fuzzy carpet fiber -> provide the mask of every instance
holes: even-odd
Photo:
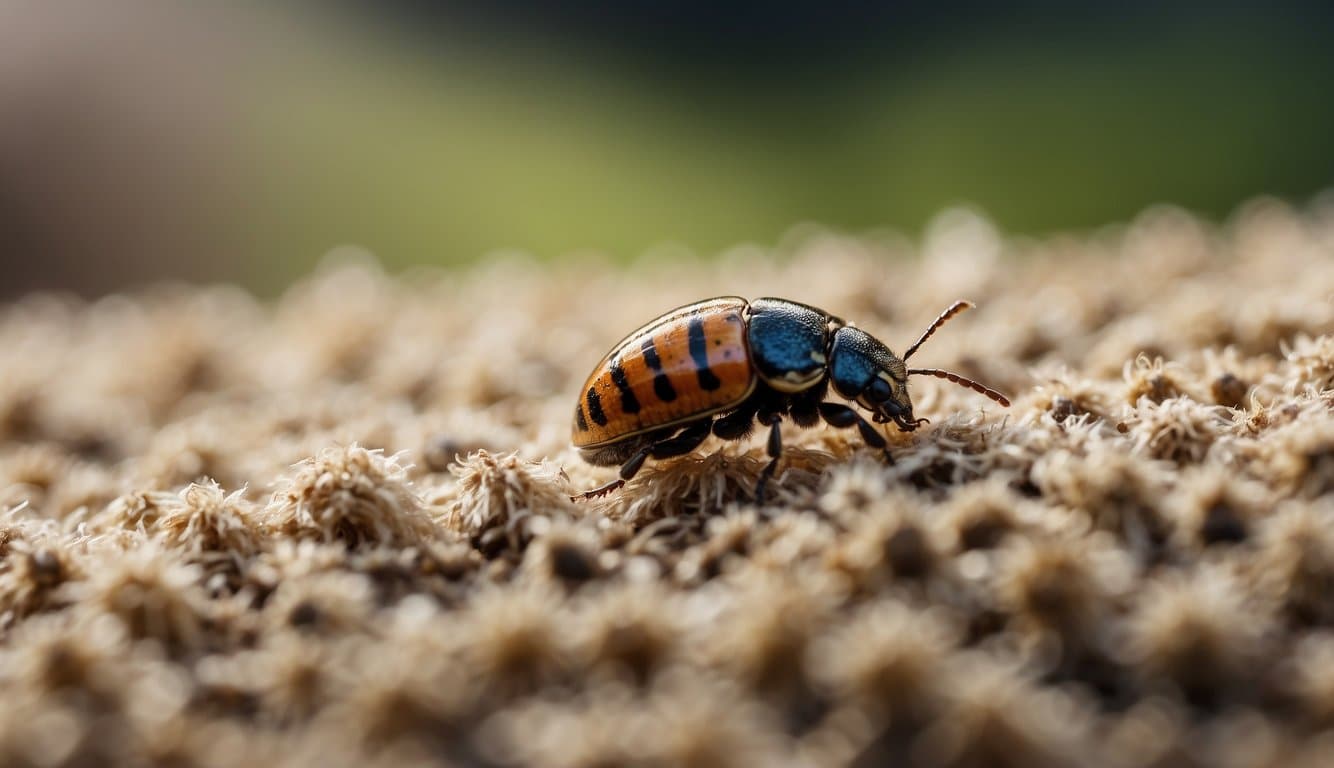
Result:
[[[920,244],[799,234],[775,253],[741,248],[708,262],[666,253],[624,269],[586,262],[553,266],[501,259],[467,273],[382,274],[367,263],[335,264],[267,304],[234,289],[164,287],[95,302],[31,295],[0,308],[0,759],[5,766],[163,765],[748,766],[1226,766],[1327,765],[1334,759],[1334,205],[1298,210],[1262,200],[1216,226],[1167,208],[1091,236],[1009,241],[969,213],[945,213]],[[785,429],[789,451],[765,505],[752,501],[763,446],[709,442],[693,456],[650,464],[623,491],[589,503],[568,498],[613,474],[584,464],[568,444],[575,393],[594,364],[621,335],[673,306],[720,294],[785,296],[829,309],[902,349],[952,299],[971,298],[979,307],[944,327],[913,362],[956,369],[1012,395],[1009,410],[945,381],[913,379],[917,413],[932,422],[910,436],[891,430],[892,465],[861,446],[854,430]]]

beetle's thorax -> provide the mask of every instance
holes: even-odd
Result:
[[[761,298],[750,302],[747,311],[747,342],[757,375],[770,387],[778,392],[789,393],[804,391],[821,383],[827,376],[830,349],[835,331],[842,326],[842,321],[819,309],[785,299]]]
[[[751,301],[747,309],[747,340],[757,376],[774,390],[785,393],[801,392],[828,381],[839,395],[875,413],[878,420],[895,420],[899,417],[912,418],[912,406],[906,385],[906,365],[887,346],[871,335],[822,310],[785,299],[762,298]]]

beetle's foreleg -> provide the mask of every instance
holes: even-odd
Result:
[[[886,438],[879,432],[859,413],[851,407],[838,403],[827,402],[819,405],[820,415],[828,424],[837,428],[857,427],[865,443],[870,447],[881,450],[887,459],[892,463],[892,457],[889,453]]]
[[[901,431],[908,432],[914,431],[921,425],[930,423],[928,418],[917,418],[909,421],[900,415],[896,415],[891,418],[899,427]]]
[[[780,424],[782,418],[778,413],[767,412],[760,415],[761,422],[768,424],[770,430],[766,446],[766,453],[771,459],[761,472],[758,479],[755,494],[756,504],[762,504],[764,500],[766,485],[775,472],[782,453],[782,444]]]

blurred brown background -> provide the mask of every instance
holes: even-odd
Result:
[[[891,227],[915,233],[944,205],[975,203],[1010,232],[1034,232],[1102,226],[1164,200],[1217,217],[1258,193],[1306,201],[1334,178],[1334,11],[1326,4],[1054,3],[914,5],[843,2],[719,8],[704,2],[597,4],[422,2],[207,5],[163,0],[50,3],[0,0],[0,293],[11,296],[39,288],[97,294],[164,279],[231,280],[269,294],[342,245],[365,247],[390,266],[468,263],[500,250],[522,250],[546,259],[593,251],[624,260],[669,242],[707,253],[748,240],[770,245],[803,221],[861,233]]]

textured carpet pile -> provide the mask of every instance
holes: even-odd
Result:
[[[1167,208],[1091,236],[1009,240],[969,213],[943,214],[921,243],[800,233],[775,251],[742,247],[710,261],[664,252],[625,268],[586,262],[547,265],[503,258],[464,273],[384,274],[367,262],[337,262],[267,303],[232,288],[158,287],[95,302],[34,295],[0,306],[0,761],[5,766],[165,765],[748,766],[1299,766],[1334,762],[1334,205],[1296,210],[1262,200],[1218,226]],[[854,430],[784,428],[788,453],[764,506],[751,498],[764,457],[761,442],[707,443],[692,456],[650,464],[622,491],[589,503],[569,499],[613,474],[584,464],[567,444],[575,394],[593,365],[623,334],[678,304],[720,294],[783,296],[826,308],[901,349],[950,301],[968,297],[979,307],[948,324],[913,361],[958,370],[1012,395],[1009,410],[941,380],[913,379],[917,413],[932,422],[910,436],[891,430],[892,465],[862,446]]]

